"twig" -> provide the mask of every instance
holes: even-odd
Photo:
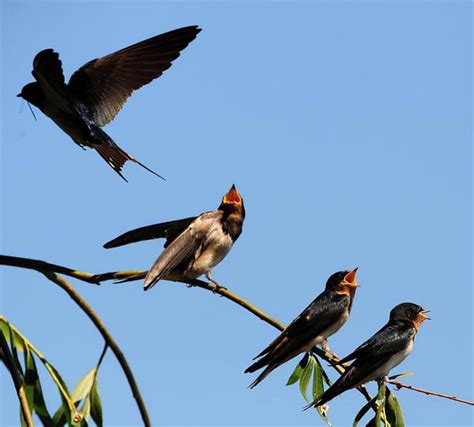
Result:
[[[111,349],[115,355],[125,374],[135,399],[145,426],[151,426],[151,422],[148,414],[145,405],[138,387],[128,363],[122,351],[102,321],[90,306],[86,302],[64,278],[52,272],[46,271],[42,273],[50,280],[55,283],[63,289],[86,314],[94,324],[101,334],[107,344]]]
[[[471,401],[459,398],[453,395],[448,395],[419,388],[411,385],[405,384],[395,380],[388,380],[384,381],[391,384],[395,386],[398,390],[402,388],[407,388],[407,389],[428,395],[442,398],[474,406],[474,401]]]
[[[18,397],[20,404],[21,409],[25,423],[27,427],[33,427],[34,425],[31,412],[26,396],[24,385],[24,381],[22,376],[18,369],[17,365],[10,351],[8,344],[4,335],[0,329],[0,355],[12,378]],[[13,336],[11,339],[13,340]]]

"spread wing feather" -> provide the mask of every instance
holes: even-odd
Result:
[[[193,40],[201,30],[196,26],[190,26],[171,31],[140,42],[111,54],[88,62],[76,71],[72,76],[68,85],[72,98],[81,105],[98,126],[103,126],[112,121],[132,92],[149,83],[160,76],[180,54],[183,49]]]

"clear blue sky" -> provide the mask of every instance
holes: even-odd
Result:
[[[289,322],[321,291],[328,276],[338,270],[359,266],[359,288],[349,322],[329,343],[338,354],[345,355],[385,323],[390,309],[399,302],[412,301],[432,310],[433,321],[422,326],[413,353],[395,372],[415,371],[411,384],[472,399],[472,367],[471,172],[471,2],[190,2],[2,2],[2,253],[37,258],[95,273],[119,269],[146,269],[163,249],[159,240],[106,251],[101,244],[130,228],[194,215],[217,207],[224,192],[235,182],[245,200],[247,217],[241,237],[225,261],[214,270],[214,278],[282,322]],[[321,425],[318,415],[300,411],[304,403],[298,389],[283,386],[297,361],[284,365],[253,391],[246,388],[255,377],[242,374],[253,358],[276,334],[276,330],[225,299],[201,290],[165,282],[144,294],[141,283],[97,287],[74,281],[76,288],[102,316],[130,362],[155,424],[166,425]],[[36,109],[37,123],[16,95],[31,79],[32,58],[38,51],[50,47],[60,52],[66,77],[87,61],[165,31],[195,23],[204,29],[161,79],[135,93],[106,130],[120,146],[167,178],[165,183],[132,164],[124,169],[130,184],[123,183],[94,151],[84,152]],[[70,387],[97,361],[103,341],[85,316],[60,289],[35,272],[1,268],[1,312],[33,341],[60,371]],[[397,393],[409,425],[471,425],[472,408],[403,390]],[[119,366],[110,353],[99,375],[106,425],[137,425],[140,419]],[[330,416],[335,425],[349,425],[364,399],[352,390],[331,403]],[[18,407],[11,383],[2,370],[0,425],[18,424]],[[48,400],[57,404],[60,396],[46,379]]]

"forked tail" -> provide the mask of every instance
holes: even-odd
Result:
[[[132,161],[158,177],[164,180],[164,178],[130,155],[123,150],[103,131],[99,128],[94,129],[99,141],[92,145],[103,159],[108,163],[121,178],[128,182],[122,173],[122,168],[127,161]]]

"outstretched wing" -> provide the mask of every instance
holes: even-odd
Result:
[[[165,248],[167,246],[194,221],[198,217],[189,217],[183,219],[161,223],[151,225],[131,230],[104,244],[104,248],[108,249],[141,241],[162,238],[166,238]]]
[[[216,226],[222,217],[223,211],[213,211],[201,215],[196,219],[178,236],[171,242],[161,254],[150,269],[145,279],[144,286],[145,290],[150,289],[156,282],[165,277],[175,269],[180,264],[184,261],[194,256],[200,249],[204,243],[207,236],[212,227]]]
[[[193,40],[201,30],[196,26],[190,26],[171,31],[140,42],[111,54],[88,62],[73,74],[68,85],[72,98],[77,102],[84,105],[87,112],[97,125],[103,126],[112,121],[132,92],[149,83],[160,76],[180,54],[183,49]]]
[[[70,101],[65,83],[64,76],[62,68],[62,64],[59,58],[59,54],[52,49],[46,49],[39,52],[35,57],[33,61],[33,68],[32,72],[46,98],[55,104],[58,109],[62,110],[63,113],[72,115],[72,120],[80,117],[78,112]]]

